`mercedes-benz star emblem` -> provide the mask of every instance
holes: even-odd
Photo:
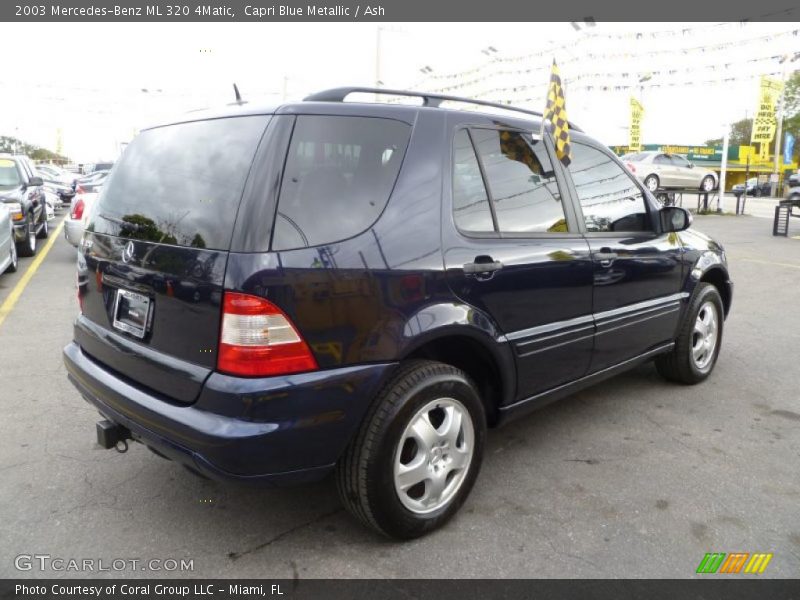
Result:
[[[134,257],[134,245],[132,241],[129,241],[125,247],[122,253],[122,261],[125,263],[129,263]]]

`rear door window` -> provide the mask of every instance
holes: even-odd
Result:
[[[485,174],[500,233],[554,233],[567,231],[565,215],[554,171],[543,142],[533,139],[528,133],[506,130],[472,129],[471,133]]]
[[[328,244],[352,237],[368,229],[384,210],[398,175],[410,135],[411,126],[399,121],[379,118],[336,116],[299,116],[296,123],[289,148],[280,191],[272,245],[273,250],[283,250]]]
[[[247,116],[183,123],[144,131],[131,142],[111,174],[105,180],[102,194],[87,229],[100,233],[166,244],[228,250],[234,222],[244,186],[259,142],[269,120],[270,116]]]

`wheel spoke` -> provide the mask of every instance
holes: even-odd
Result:
[[[430,473],[428,467],[427,457],[424,453],[420,452],[417,459],[408,465],[399,464],[396,468],[396,480],[401,490],[406,490],[416,485],[420,482],[430,477]]]
[[[439,438],[439,434],[430,422],[430,418],[428,413],[424,413],[416,420],[412,428],[415,438],[418,442],[425,453],[429,453]]]
[[[446,474],[443,472],[429,479],[426,485],[426,495],[425,500],[428,505],[434,504],[439,501],[446,486],[447,479],[446,478]]]
[[[440,429],[440,434],[449,444],[451,448],[455,448],[461,430],[462,418],[463,418],[461,412],[452,407],[447,407],[446,411],[446,417],[445,421]]]
[[[692,352],[694,360],[698,363],[701,363],[701,360],[706,350],[704,341],[700,340],[693,348]]]
[[[468,451],[463,451],[455,449],[449,453],[449,460],[448,464],[449,470],[460,470],[466,467],[469,462],[470,457]]]

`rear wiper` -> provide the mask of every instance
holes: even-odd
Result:
[[[141,231],[145,227],[139,224],[128,222],[118,218],[107,215],[103,213],[98,213],[98,217],[102,218],[108,221],[124,227],[129,227],[136,231]]]

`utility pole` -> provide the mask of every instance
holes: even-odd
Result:
[[[730,132],[730,128],[726,123],[723,139],[720,179],[719,184],[718,209],[719,213],[724,211],[724,200],[726,181],[726,176],[729,142]],[[745,185],[745,192],[746,190],[746,183]]]

